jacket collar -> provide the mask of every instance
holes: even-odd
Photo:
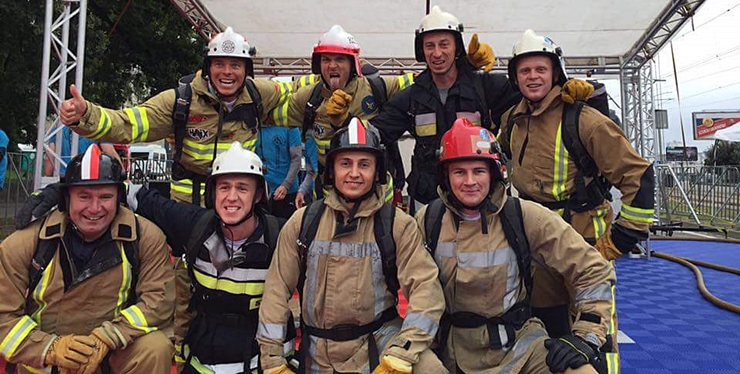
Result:
[[[123,206],[119,206],[116,216],[109,227],[111,238],[116,241],[133,241],[137,240],[136,220],[135,215],[131,210]],[[58,210],[54,210],[47,218],[43,224],[39,232],[39,239],[44,240],[62,238],[66,227],[70,222],[67,214]]]
[[[378,184],[375,189],[375,193],[371,194],[368,198],[361,202],[361,204],[355,215],[356,218],[369,217],[379,210],[380,210],[384,202],[383,196],[384,198],[385,185],[380,185]],[[342,203],[342,199],[337,192],[335,188],[331,188],[328,192],[328,194],[325,199],[325,203],[329,208],[349,215],[349,211]]]
[[[496,189],[489,200],[496,209],[487,211],[487,215],[498,215],[502,209],[507,197],[505,192],[505,188],[502,182],[498,182],[491,187]],[[462,217],[461,212],[455,207],[454,207],[450,201],[450,191],[443,191],[440,185],[437,188],[438,194],[444,205],[458,217]]]

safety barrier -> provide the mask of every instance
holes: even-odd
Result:
[[[679,222],[691,223],[700,226],[708,226],[728,228],[736,226],[740,217],[740,168],[733,166],[721,166],[679,165],[661,164],[655,166],[656,176],[656,213],[659,225],[667,225]]]
[[[22,153],[15,153],[11,152],[7,154],[8,162],[4,186],[0,193],[0,241],[8,235],[14,230],[14,217],[15,213],[33,190],[34,158],[35,154],[26,152]]]

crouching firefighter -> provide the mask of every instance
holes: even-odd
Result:
[[[331,139],[324,177],[325,186],[330,186],[327,196],[297,211],[287,222],[279,239],[277,249],[267,276],[257,338],[260,344],[262,369],[268,374],[293,373],[286,365],[281,345],[286,336],[286,323],[290,314],[288,302],[296,288],[300,292],[302,316],[301,372],[324,373],[447,373],[430,348],[443,308],[443,298],[437,277],[438,271],[431,257],[424,249],[416,222],[409,216],[383,200],[386,175],[384,153],[377,130],[364,124],[360,119],[352,117],[347,126],[338,130]],[[408,311],[403,320],[397,313],[399,287],[409,300]]]
[[[616,282],[612,266],[571,227],[554,213],[535,203],[506,196],[506,173],[502,166],[502,155],[492,133],[464,118],[455,121],[451,129],[442,136],[439,154],[439,197],[418,213],[416,219],[423,231],[426,245],[438,265],[446,306],[434,348],[446,366],[452,373],[539,373],[562,372],[605,373],[604,359],[599,353],[599,348],[605,341],[610,315],[611,286]],[[561,275],[576,295],[578,316],[569,335],[550,340],[541,321],[532,317],[530,303],[534,262]]]
[[[16,366],[16,373],[166,373],[170,370],[174,348],[161,329],[171,322],[174,309],[174,274],[169,258],[163,233],[152,222],[137,216],[121,203],[125,201],[124,175],[120,163],[103,153],[97,145],[92,145],[82,154],[75,156],[69,163],[64,180],[55,197],[59,203],[57,209],[23,229],[14,232],[0,244],[0,356]]]
[[[266,213],[262,205],[268,201],[261,161],[256,154],[243,148],[239,142],[234,142],[229,149],[216,157],[212,172],[205,182],[205,208],[166,199],[153,189],[142,188],[129,200],[139,214],[150,218],[161,227],[169,239],[174,256],[186,258],[193,293],[188,310],[194,314],[179,354],[185,363],[181,373],[217,374],[222,373],[256,373],[258,369],[259,348],[255,338],[265,278],[283,221]],[[289,331],[280,345],[280,352],[287,356],[293,354],[295,330],[291,319],[283,326]]]

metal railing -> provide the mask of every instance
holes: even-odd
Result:
[[[8,158],[8,164],[6,172],[4,186],[0,193],[0,241],[8,235],[14,230],[14,219],[15,213],[26,200],[29,195],[33,190],[34,162],[35,154],[26,152],[22,153],[15,153],[11,152],[6,155]]]
[[[733,228],[737,225],[740,218],[740,169],[735,166],[724,166],[674,165],[663,164],[655,166],[656,176],[656,214],[660,225],[678,222],[687,222],[702,226],[709,226],[725,228]]]

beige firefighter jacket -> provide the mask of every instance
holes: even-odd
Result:
[[[504,188],[498,187],[491,200],[499,210],[487,212],[488,235],[482,233],[481,220],[469,221],[461,220],[457,228],[454,220],[462,215],[448,202],[447,193],[437,188],[447,208],[443,217],[438,243],[434,254],[435,260],[440,269],[440,278],[445,296],[446,313],[471,312],[488,318],[500,316],[515,304],[526,299],[526,289],[520,275],[516,256],[506,239],[499,215],[506,199]],[[572,327],[573,333],[599,346],[604,343],[610,318],[611,288],[616,279],[613,267],[560,217],[538,204],[521,199],[523,226],[529,245],[532,261],[553,272],[561,274],[574,293],[577,316],[588,313],[600,319],[599,324],[577,318]],[[466,373],[479,373],[518,372],[536,349],[531,344],[541,344],[547,333],[539,320],[531,319],[516,333],[516,345],[509,350],[489,350],[489,335],[486,325],[471,329],[451,327],[447,343],[443,361],[448,368],[456,364]],[[426,206],[416,214],[417,222],[424,232],[424,216],[427,210]],[[501,341],[506,342],[506,334],[502,332]]]
[[[45,355],[56,336],[71,334],[87,335],[106,321],[110,321],[121,338],[128,344],[138,337],[156,330],[170,322],[174,307],[174,275],[163,233],[152,222],[138,216],[139,230],[138,234],[133,212],[121,206],[110,228],[111,238],[118,243],[119,253],[109,252],[121,257],[122,263],[87,279],[66,291],[60,253],[65,248],[62,244],[45,270],[35,289],[26,293],[29,283],[29,270],[39,239],[50,239],[61,238],[70,222],[65,213],[55,211],[45,220],[39,220],[28,227],[12,234],[0,244],[0,292],[3,296],[0,305],[0,350],[2,357],[11,362],[35,368],[43,368]],[[125,304],[131,281],[131,264],[124,254],[122,242],[138,240],[139,269],[136,293],[139,301],[127,308]]]
[[[375,103],[371,85],[366,77],[357,77],[352,79],[342,90],[353,97],[348,110],[349,116],[356,116],[365,120],[373,119],[380,111]],[[330,140],[336,129],[332,126],[326,111],[326,103],[333,93],[325,84],[321,93],[324,100],[317,109],[312,130],[317,146],[320,165],[325,165],[325,156],[329,149]],[[306,105],[309,101],[314,88],[320,82],[318,81],[312,84],[300,87],[291,97],[288,112],[288,125],[294,127],[302,127]],[[387,99],[391,98],[398,92],[413,83],[413,76],[408,74],[395,77],[381,77],[386,84]]]
[[[376,193],[363,202],[356,215],[359,222],[355,233],[334,238],[337,212],[347,220],[348,211],[333,188],[325,200],[326,206],[307,257],[306,281],[302,293],[302,318],[308,325],[326,329],[345,324],[366,325],[379,318],[385,309],[397,307],[396,296],[389,292],[385,280],[378,246],[375,242],[373,217],[383,204],[381,198],[384,186],[377,186]],[[438,270],[428,252],[424,249],[419,231],[413,218],[397,209],[392,231],[397,253],[398,279],[402,290],[409,300],[407,314],[401,325],[400,319],[386,323],[375,335],[381,356],[392,355],[413,364],[417,363],[421,352],[428,349],[436,333],[444,305],[443,295],[437,278]],[[261,361],[263,369],[275,368],[285,363],[282,346],[289,312],[288,301],[296,288],[300,273],[299,251],[296,242],[299,236],[304,209],[299,210],[288,220],[281,233],[266,280],[257,337],[261,350]],[[318,363],[323,367],[332,367],[339,372],[362,372],[368,368],[368,346],[366,337],[341,342],[311,337],[311,356],[307,364],[313,373]]]
[[[183,145],[181,162],[188,171],[207,176],[214,157],[214,146],[217,154],[228,149],[233,141],[242,142],[245,148],[254,151],[258,129],[240,120],[227,120],[229,114],[225,105],[220,102],[216,95],[209,91],[208,83],[198,71],[191,84],[192,98]],[[173,123],[172,119],[176,93],[173,88],[160,93],[140,105],[120,110],[107,109],[87,101],[87,110],[77,126],[70,127],[76,132],[83,136],[91,139],[116,143],[128,143],[151,142],[174,136]],[[262,79],[251,80],[260,94],[263,110],[260,114],[260,120],[265,121],[270,111],[290,99],[290,90],[283,89],[275,82]],[[185,180],[181,182],[173,181],[170,195],[179,202],[191,202],[192,182]],[[253,103],[247,89],[243,89],[234,104],[234,113],[242,105]],[[221,134],[217,138],[219,122],[223,124]]]
[[[531,114],[525,98],[514,108],[513,115],[523,115],[516,120],[511,134],[507,134],[507,126],[503,125],[499,140],[503,149],[511,152],[511,184],[522,194],[538,202],[553,202],[565,200],[575,192],[575,178],[577,169],[562,140],[561,123],[563,104],[560,96],[561,88],[556,85]],[[625,228],[646,233],[652,221],[653,205],[641,207],[639,201],[648,201],[637,194],[653,193],[653,187],[641,189],[641,183],[653,183],[653,180],[641,180],[652,165],[646,160],[638,155],[620,128],[609,119],[593,108],[584,107],[579,120],[579,132],[582,143],[602,174],[622,193],[622,206],[618,224]],[[605,199],[603,204],[590,211],[578,213],[572,212],[571,225],[588,240],[596,239],[608,228],[613,216],[609,202]],[[501,123],[506,125],[509,115],[509,111],[502,116]],[[587,184],[591,178],[586,178]]]

